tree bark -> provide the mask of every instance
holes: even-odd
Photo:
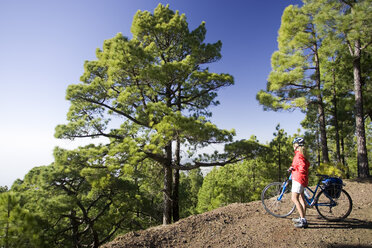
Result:
[[[358,178],[364,178],[369,177],[369,169],[367,153],[366,141],[365,132],[365,128],[363,108],[362,82],[361,79],[361,52],[360,41],[356,40],[354,44],[354,54],[353,64],[354,84],[355,106],[355,121],[356,127],[357,149],[358,171]]]
[[[172,206],[173,214],[173,220],[174,222],[178,221],[180,217],[179,214],[179,183],[180,177],[179,170],[177,169],[174,170],[173,185],[173,199],[172,197],[173,202]]]
[[[318,105],[318,116],[319,120],[320,138],[320,142],[322,154],[322,162],[324,163],[328,163],[330,162],[328,152],[327,138],[326,131],[325,116],[324,112],[324,108],[321,96],[317,97],[320,98],[317,100],[321,101]]]
[[[317,45],[318,44],[314,44],[314,50],[315,56],[314,56],[316,72],[315,73],[316,86],[318,93],[317,92],[318,110],[318,117],[320,133],[320,138],[322,153],[322,162],[325,163],[329,163],[328,147],[327,144],[326,125],[324,107],[323,99],[322,97],[321,90],[320,67]]]
[[[168,141],[170,142],[165,146],[165,153],[166,157],[165,162],[163,165],[164,169],[164,175],[163,198],[163,225],[171,224],[172,222],[172,184],[173,182],[172,177],[173,179],[172,171],[173,173],[172,164],[172,141]],[[167,84],[166,89],[166,99],[167,107],[171,108],[172,104],[171,99],[172,99],[172,95],[171,86]]]
[[[281,142],[279,139],[279,147],[278,162],[278,177],[280,183],[281,181],[281,146],[280,142]]]
[[[174,222],[178,221],[180,217],[179,212],[179,188],[180,178],[179,169],[175,169],[174,171],[173,184],[173,191],[172,189],[173,195],[173,199],[172,197],[173,203],[173,220]],[[176,149],[175,154],[176,152],[176,162],[179,167],[180,163],[180,141],[181,140],[177,139]]]
[[[317,140],[317,163],[319,167],[321,163],[321,152],[320,149],[321,151],[320,147],[321,149],[320,140],[320,132],[319,130],[320,128],[318,124],[318,129],[316,134]]]
[[[346,164],[345,157],[344,139],[342,132],[341,135],[340,139],[341,153],[341,161],[342,165],[346,167],[346,178],[349,179],[350,179],[350,171],[348,165]],[[341,129],[342,131],[342,126]]]
[[[76,248],[80,248],[79,241],[79,224],[76,220],[76,212],[75,210],[71,210],[70,212],[71,218],[70,216],[70,221],[72,228],[72,239],[73,247]]]
[[[346,168],[346,178],[349,179],[350,179],[350,170],[347,164],[346,165],[345,157],[345,153],[344,138],[342,133],[340,134],[342,135],[340,139],[341,145],[340,143],[341,147],[341,162]],[[341,129],[342,131],[342,126]]]
[[[339,125],[338,116],[338,112],[337,103],[338,105],[337,95],[336,84],[335,73],[333,70],[333,95],[334,113],[334,121],[336,145],[336,154],[337,162],[340,163],[341,163],[341,157],[340,144]]]
[[[165,147],[167,158],[167,162],[164,166],[164,178],[163,199],[163,225],[171,224],[172,210],[172,198],[171,200],[172,194],[172,170],[171,166],[172,160],[172,147],[171,143]]]
[[[173,188],[172,193],[173,191],[173,203],[172,207],[173,213],[173,220],[174,222],[178,221],[180,217],[179,210],[179,190],[180,178],[179,169],[174,169]],[[176,145],[175,155],[176,157],[176,163],[178,167],[180,166],[181,162],[181,155],[180,157],[181,149],[181,141],[179,136],[177,136]],[[182,111],[181,97],[182,85],[181,83],[178,84],[177,101],[177,105],[178,111]]]
[[[93,224],[91,230],[92,231],[93,241],[92,248],[99,248],[99,247],[101,244],[99,240],[98,234],[96,230],[93,229]]]

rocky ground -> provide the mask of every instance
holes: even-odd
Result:
[[[260,201],[248,203],[236,203],[208,212],[183,219],[171,225],[154,227],[143,231],[131,232],[123,236],[118,237],[113,241],[101,247],[106,248],[159,247],[208,247],[212,248],[245,247],[323,247],[327,248],[334,247],[368,247],[372,247],[372,179],[366,180],[345,180],[346,185],[344,189],[349,193],[353,201],[353,209],[349,217],[341,222],[329,222],[319,218],[315,208],[308,209],[308,215],[309,227],[305,229],[295,229],[290,218],[297,217],[296,212],[287,218],[276,218],[270,215],[264,210]]]

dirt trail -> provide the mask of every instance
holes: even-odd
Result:
[[[351,181],[346,180],[345,190],[349,193],[353,201],[353,209],[349,217],[341,222],[328,222],[322,219],[318,219],[316,209],[308,209],[309,228],[305,229],[295,229],[290,218],[297,217],[296,212],[287,218],[276,218],[266,213],[259,201],[242,204],[237,203],[198,215],[188,217],[168,226],[159,226],[136,232],[130,232],[101,247],[108,248],[161,247],[193,247],[197,248],[202,247],[218,248],[243,247],[333,247],[372,247],[372,179],[360,181],[355,180]]]

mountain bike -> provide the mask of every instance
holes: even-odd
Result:
[[[313,190],[308,187],[305,188],[305,199],[309,208],[314,206],[321,217],[329,221],[339,221],[348,217],[352,210],[352,200],[349,194],[342,188],[343,184],[341,179],[339,179],[342,185],[337,184],[331,185],[328,182],[332,179],[337,179],[326,175],[316,174],[319,178],[318,182],[314,190]],[[292,178],[291,174],[284,182],[273,182],[266,186],[262,192],[261,199],[264,209],[270,214],[274,216],[283,218],[292,214],[295,209],[295,205],[291,199],[291,186],[290,182]],[[318,194],[316,193],[320,190]]]

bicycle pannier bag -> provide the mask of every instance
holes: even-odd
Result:
[[[332,177],[323,181],[323,182],[325,186],[325,190],[331,198],[338,198],[340,197],[343,184],[343,183],[342,179],[338,178],[334,178]]]

